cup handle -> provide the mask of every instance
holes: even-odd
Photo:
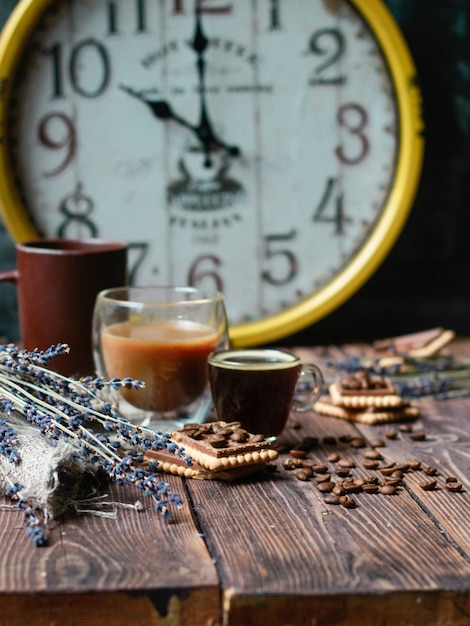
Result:
[[[299,400],[295,399],[292,408],[295,412],[305,412],[311,410],[312,408],[319,398],[323,391],[324,382],[322,373],[319,367],[311,363],[302,365],[302,369],[299,376],[307,372],[311,375],[314,385],[314,386],[308,398],[304,400]]]
[[[0,282],[8,282],[17,283],[19,275],[18,271],[19,270],[15,269],[13,270],[2,272],[0,272]]]

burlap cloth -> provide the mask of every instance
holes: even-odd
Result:
[[[87,498],[91,502],[96,492],[98,484],[96,468],[80,456],[80,449],[64,441],[59,441],[56,446],[50,445],[37,429],[27,424],[20,416],[15,418],[8,414],[8,421],[18,436],[16,448],[21,458],[20,463],[13,463],[4,455],[0,453],[0,494],[4,495],[7,489],[13,484],[18,484],[23,486],[18,496],[34,508],[42,511],[46,522],[62,514],[69,509],[77,509]],[[4,415],[0,411],[0,419]]]

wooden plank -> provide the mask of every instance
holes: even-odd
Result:
[[[34,549],[23,528],[21,515],[18,511],[0,510],[0,538],[2,549],[0,557],[0,625],[22,623],[27,620],[38,625],[59,623],[64,624],[186,624],[190,626],[220,623],[220,599],[217,573],[187,504],[175,514],[172,522],[165,525],[152,509],[150,500],[131,487],[119,488],[113,485],[109,492],[111,500],[131,504],[139,498],[145,507],[143,512],[118,507],[116,520],[87,515],[59,520],[49,530],[50,546]],[[169,476],[170,487],[184,496],[184,485],[181,479]],[[129,618],[134,613],[136,622]]]
[[[413,441],[408,433],[401,432],[398,425],[394,423],[372,426],[357,425],[358,431],[368,440],[381,437],[387,445],[380,449],[386,462],[405,463],[411,459],[421,460],[423,468],[432,467],[438,471],[435,477],[437,483],[436,490],[424,491],[419,485],[430,478],[423,471],[406,473],[403,480],[405,485],[419,504],[451,540],[456,542],[464,555],[470,562],[470,536],[468,529],[470,514],[470,424],[468,417],[469,398],[461,398],[438,400],[427,398],[420,398],[413,401],[420,409],[421,417],[410,425],[414,433],[423,433],[426,437],[424,441]],[[339,355],[336,348],[333,353],[336,358],[346,358],[353,354],[367,355],[371,350],[369,345],[360,346],[343,346]],[[462,492],[450,494],[445,487],[445,479],[453,475],[463,486]],[[470,344],[469,340],[456,340],[452,345],[453,354],[470,354]],[[303,358],[309,358],[313,352],[303,348]],[[385,435],[391,431],[395,431],[397,439],[390,439]],[[323,351],[323,358],[331,357],[332,350]]]
[[[227,624],[307,624],[336,623],[315,621],[318,596],[333,613],[337,605],[349,607],[347,596],[354,596],[357,609],[372,616],[372,624],[416,623],[394,620],[406,596],[423,608],[417,624],[440,624],[460,594],[464,581],[470,580],[470,565],[454,546],[444,537],[406,490],[395,496],[357,494],[358,507],[353,510],[325,505],[313,481],[307,483],[296,480],[291,473],[281,470],[274,477],[235,486],[215,483],[191,483],[192,498],[209,546],[217,561],[224,590],[224,609],[228,616]],[[424,592],[435,592],[436,598],[443,589],[455,591],[455,596],[439,605],[443,613],[435,613],[436,622],[429,620],[429,607],[420,600]],[[337,436],[351,430],[348,424],[333,428],[315,420],[315,427],[302,429],[313,436]],[[395,611],[385,610],[386,604],[369,601],[372,593],[396,599]],[[315,460],[323,461],[334,446],[320,444],[315,453]],[[283,615],[290,615],[292,621],[284,621]]]

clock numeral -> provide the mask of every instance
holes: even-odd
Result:
[[[201,286],[202,282],[208,279],[213,282],[215,287],[218,291],[223,292],[223,281],[217,270],[221,265],[221,260],[218,256],[207,254],[209,255],[200,255],[193,261],[188,274],[188,284],[192,286]]]
[[[107,9],[108,35],[114,35],[119,34],[119,12],[117,4],[115,0],[110,0],[107,5]],[[146,0],[135,0],[136,18],[136,33],[142,33],[147,32],[147,4]]]
[[[317,207],[314,212],[313,221],[321,223],[331,223],[335,224],[335,235],[342,235],[345,231],[344,227],[346,223],[352,222],[351,218],[345,215],[344,206],[344,197],[341,191],[335,196],[333,195],[339,180],[331,177],[327,179],[325,190],[321,199]],[[329,213],[328,211],[332,204],[332,209]]]
[[[338,109],[337,118],[339,125],[344,128],[352,135],[356,138],[359,143],[357,154],[350,156],[346,152],[341,145],[336,148],[335,152],[341,162],[345,164],[352,165],[357,164],[367,156],[370,146],[368,138],[363,132],[367,125],[368,121],[368,115],[365,109],[361,105],[351,103],[349,104],[344,104]]]
[[[96,224],[92,221],[90,217],[94,209],[94,205],[93,201],[90,197],[83,193],[83,187],[82,183],[78,183],[74,192],[64,198],[59,207],[59,211],[65,215],[65,219],[57,230],[57,237],[73,236],[70,233],[70,228],[74,229],[75,236],[80,237],[97,237],[99,233]]]
[[[209,0],[194,0],[197,4],[198,10],[200,13],[211,14],[227,14],[232,12],[233,4],[222,4]],[[181,14],[185,14],[185,0],[173,0],[173,15]]]
[[[109,84],[111,72],[111,65],[109,55],[105,47],[99,41],[92,39],[87,39],[77,43],[72,49],[67,69],[69,73],[68,76],[72,88],[75,93],[87,98],[95,98],[103,94],[106,90]],[[51,57],[52,61],[52,99],[62,98],[65,94],[64,83],[64,69],[66,65],[63,59],[63,52],[61,44],[56,44],[50,48],[43,50],[44,54]],[[98,63],[93,58],[93,74],[96,74],[96,68],[101,69],[101,76],[95,87],[86,86],[80,78],[80,72],[83,72],[84,64],[83,55],[90,51],[95,51]]]
[[[277,244],[292,241],[297,235],[296,230],[292,230],[288,233],[267,235],[265,239],[264,256],[269,262],[276,258],[285,260],[285,271],[280,275],[275,276],[271,271],[267,270],[262,272],[262,277],[265,281],[274,286],[282,286],[287,284],[293,280],[298,274],[299,267],[297,259],[291,250],[284,247],[280,248],[276,248]]]
[[[63,113],[59,112],[53,112],[44,116],[39,124],[38,131],[38,137],[40,144],[49,150],[60,151],[64,151],[64,155],[60,164],[55,168],[42,174],[46,177],[50,177],[55,176],[62,172],[74,160],[77,145],[75,128],[72,120]]]
[[[131,242],[128,244],[129,260],[129,270],[128,281],[129,285],[136,285],[136,277],[139,269],[147,254],[149,247],[149,242]],[[131,257],[136,257],[132,261]],[[136,253],[134,256],[134,251]]]
[[[308,48],[308,53],[313,53],[314,55],[324,57],[324,60],[315,69],[312,76],[309,81],[310,86],[321,85],[340,85],[346,83],[346,77],[340,74],[328,77],[322,76],[325,71],[339,61],[343,55],[345,50],[345,40],[343,35],[340,30],[332,28],[325,28],[314,32],[310,38]]]

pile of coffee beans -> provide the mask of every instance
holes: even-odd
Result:
[[[387,462],[380,449],[387,446],[383,438],[376,438],[368,441],[364,438],[345,436],[338,439],[334,437],[325,437],[321,440],[313,437],[307,437],[294,447],[289,449],[278,449],[287,456],[281,463],[284,470],[290,472],[299,481],[312,482],[323,496],[325,504],[340,505],[350,509],[358,506],[353,496],[360,493],[394,496],[402,488],[404,475],[411,472],[419,472],[425,476],[418,484],[421,489],[430,491],[438,488],[438,468],[425,465],[418,459],[412,458],[405,463]],[[313,458],[314,452],[323,446],[333,446],[338,443],[346,444],[354,450],[353,458],[347,454],[348,448],[337,446],[337,450],[324,454],[325,462]],[[456,493],[462,490],[462,485],[453,475],[445,478],[444,487],[450,492]],[[384,432],[385,438],[396,439],[399,435],[395,429]],[[409,425],[404,425],[402,432],[413,434]],[[357,454],[361,449],[360,458]]]
[[[259,444],[265,442],[264,435],[250,433],[241,427],[240,422],[232,422],[228,423],[221,421],[200,424],[194,423],[186,423],[181,431],[187,436],[196,441],[202,441],[214,448],[233,448],[240,444]]]

